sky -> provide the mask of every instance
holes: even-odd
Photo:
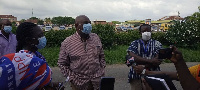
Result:
[[[91,21],[97,20],[114,21],[118,21],[123,22],[127,20],[143,20],[148,19],[157,20],[165,16],[171,16],[178,15],[178,11],[179,12],[181,17],[191,16],[194,12],[198,12],[198,6],[200,6],[200,0],[0,0],[0,15],[12,15],[18,18],[16,20],[27,19],[33,16],[42,19],[49,17],[51,18],[61,16],[66,16],[76,18],[76,16],[81,15],[85,15],[89,17]],[[33,10],[33,14],[32,16],[32,12]]]

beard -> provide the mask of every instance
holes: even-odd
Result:
[[[86,39],[88,39],[90,37],[89,34],[81,33],[80,32],[80,37]]]

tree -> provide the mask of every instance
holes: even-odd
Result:
[[[116,21],[112,21],[113,24],[120,24],[122,22]]]
[[[194,49],[199,48],[200,48],[200,10],[199,8],[199,12],[196,12],[190,16],[186,17],[185,18],[183,21],[175,21],[173,25],[171,26],[170,27],[166,35],[166,39],[171,43],[176,43],[176,46],[183,47],[189,47]]]
[[[51,18],[49,17],[50,18],[46,18],[43,20],[47,23],[45,24],[50,24],[51,22]]]
[[[64,16],[66,17],[59,16],[57,17],[53,17],[51,21],[52,21],[53,24],[62,25],[67,25],[74,24],[75,23],[75,19],[71,17],[68,17]]]
[[[44,23],[45,22],[41,19],[39,19],[37,23],[39,25],[43,25]]]
[[[39,19],[35,17],[31,17],[31,18],[28,19],[34,19],[32,20],[37,19]]]
[[[22,23],[26,21],[25,19],[21,19],[20,22]]]

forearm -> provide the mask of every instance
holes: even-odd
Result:
[[[103,49],[101,49],[100,55],[99,59],[100,57],[100,63],[103,68],[107,67],[106,66],[105,56],[104,53]]]
[[[190,73],[190,71],[189,71],[187,66],[185,62],[183,61],[185,60],[180,60],[175,63],[174,64],[176,68],[180,82],[184,90],[199,90],[200,89],[200,85],[197,81]]]
[[[177,73],[176,72],[172,72],[160,71],[149,71],[147,70],[145,74],[145,75],[149,75],[162,74],[168,75],[172,80],[178,80]]]
[[[131,52],[128,52],[129,55],[133,57],[134,57],[135,62],[139,64],[145,65],[146,64],[150,64],[151,62],[150,61],[152,60],[148,60],[137,55]]]
[[[69,77],[73,75],[74,73],[70,70],[69,66],[68,66],[65,64],[59,63],[58,61],[58,65],[60,69],[62,74],[66,77],[68,77],[69,75]]]

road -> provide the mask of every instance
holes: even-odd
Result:
[[[117,90],[131,90],[130,87],[129,83],[127,83],[127,79],[129,68],[130,67],[128,67],[124,64],[116,64],[112,65],[107,65],[106,68],[106,75],[104,76],[113,77],[115,78],[115,85],[114,89]],[[60,71],[58,67],[52,67],[53,75],[53,81],[57,82],[61,82],[65,81],[65,79]],[[161,69],[161,70],[166,71],[176,71],[176,70],[173,63],[164,63],[160,65]],[[182,90],[182,88],[179,82],[174,80],[173,82],[175,85],[177,89],[178,90]],[[188,67],[195,65],[200,63],[200,62],[187,62]],[[69,83],[66,83],[65,86],[66,87],[65,90],[71,90],[70,85]]]

